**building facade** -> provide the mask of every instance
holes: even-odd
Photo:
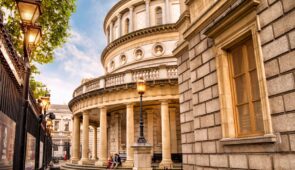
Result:
[[[291,0],[202,0],[181,0],[181,16],[177,24],[180,35],[180,39],[177,47],[173,53],[178,60],[179,93],[183,164],[183,168],[188,170],[205,169],[295,169],[295,125],[295,107],[294,103],[295,99],[294,73],[295,67],[294,49],[295,45],[295,19],[295,1]]]
[[[178,0],[121,0],[109,11],[105,19],[104,28],[108,43],[103,52],[101,57],[101,61],[105,71],[105,75],[93,79],[83,80],[81,85],[74,91],[73,98],[70,102],[69,106],[73,113],[72,158],[70,162],[81,165],[90,164],[100,166],[106,165],[108,157],[112,154],[118,153],[127,159],[122,166],[132,167],[134,159],[132,145],[136,142],[139,135],[139,95],[136,90],[136,82],[141,77],[145,79],[147,86],[146,92],[143,97],[144,135],[148,143],[152,145],[152,151],[151,155],[155,160],[159,158],[160,166],[173,167],[173,161],[181,161],[181,145],[180,126],[179,103],[177,72],[177,60],[172,53],[176,46],[179,38],[179,34],[176,28],[176,22],[179,18],[180,14],[180,5]],[[92,157],[99,160],[89,160],[89,141],[89,126],[94,127],[93,150],[94,155]],[[82,131],[79,129],[82,125]]]
[[[52,112],[55,114],[56,118],[55,120],[52,120],[53,124],[53,130],[51,134],[52,135],[53,147],[52,155],[53,157],[57,157],[64,158],[66,154],[70,155],[71,154],[66,152],[70,150],[69,147],[71,145],[72,125],[72,113],[68,107],[67,105],[62,105],[52,104],[49,109],[48,112]]]

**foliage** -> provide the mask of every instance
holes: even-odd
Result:
[[[54,50],[64,44],[66,40],[69,35],[68,28],[69,30],[69,22],[71,14],[75,11],[76,5],[76,0],[42,0],[42,14],[38,20],[36,24],[42,26],[42,40],[37,48],[31,49],[31,53],[30,58],[31,64],[35,62],[41,64],[46,64],[52,62],[54,58]],[[5,9],[5,13],[10,13],[7,17],[5,25],[6,30],[10,33],[13,43],[20,55],[24,54],[22,49],[23,41],[23,37],[21,29],[20,18],[19,14],[17,9],[15,0],[0,0],[0,8]],[[33,90],[39,89],[40,83],[35,80],[33,76],[31,78],[31,85]],[[38,68],[34,67],[36,73],[38,73],[37,69]]]

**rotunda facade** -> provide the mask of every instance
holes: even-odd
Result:
[[[159,162],[161,166],[172,167],[174,162],[181,161],[181,155],[180,116],[177,68],[177,59],[173,57],[172,52],[176,46],[179,38],[179,34],[176,28],[176,22],[180,15],[180,9],[179,0],[121,0],[116,3],[107,14],[104,23],[104,31],[108,42],[101,56],[101,61],[105,71],[105,75],[92,79],[87,79],[83,80],[80,86],[76,88],[73,94],[73,99],[70,101],[69,106],[73,113],[72,162],[78,164],[94,164],[100,166],[106,165],[109,156],[116,153],[120,154],[125,161],[123,166],[132,167],[134,159],[132,145],[136,142],[139,135],[139,102],[140,96],[136,90],[136,83],[139,78],[143,78],[146,82],[147,88],[143,98],[143,107],[144,135],[148,143],[152,145],[152,150],[151,155],[154,162]],[[89,157],[89,129],[90,125],[94,130],[94,137],[92,153],[92,161]],[[82,130],[80,134],[80,126],[82,126]]]

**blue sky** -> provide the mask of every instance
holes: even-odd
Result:
[[[56,58],[53,63],[39,66],[41,74],[35,78],[46,84],[51,91],[51,103],[56,104],[67,104],[71,100],[73,91],[80,83],[83,78],[97,77],[105,73],[104,72],[100,62],[100,55],[106,44],[106,40],[103,29],[103,21],[107,11],[119,0],[77,0],[77,10],[72,16],[70,21],[71,25],[70,31],[71,35],[68,39],[67,43],[63,45],[63,47],[56,50],[55,53]]]

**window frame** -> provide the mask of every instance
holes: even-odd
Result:
[[[163,15],[163,11],[162,7],[158,6],[155,8],[155,24],[156,26],[164,24],[163,23],[163,17],[164,19]],[[161,23],[158,23],[159,20],[160,22],[160,19],[161,19]],[[162,17],[159,19],[158,17],[160,17],[160,16]],[[160,11],[160,14],[157,12]]]
[[[228,27],[215,37],[214,38],[216,55],[216,66],[218,78],[218,87],[219,93],[222,130],[223,139],[230,138],[256,137],[263,136],[273,135],[273,131],[271,122],[270,109],[267,90],[265,73],[264,68],[264,64],[261,50],[260,41],[258,33],[258,26],[255,11],[246,16]],[[263,122],[264,132],[256,135],[243,136],[239,136],[237,132],[237,127],[235,123],[234,104],[234,100],[232,97],[236,94],[233,94],[232,87],[231,82],[230,84],[229,55],[228,50],[236,44],[240,42],[250,36],[252,37],[254,53],[255,57],[257,73],[260,96],[261,104],[262,118]]]
[[[257,65],[256,61],[255,64],[255,69],[252,70],[248,68],[249,64],[248,61],[249,63],[248,55],[245,54],[244,45],[245,43],[249,40],[253,41],[252,42],[253,48],[254,51],[254,46],[253,39],[251,35],[249,35],[249,36],[239,42],[227,50],[228,55],[229,69],[229,73],[232,95],[233,110],[234,114],[234,118],[236,134],[237,137],[245,137],[260,136],[264,134],[264,128],[263,131],[258,131],[257,129],[253,130],[253,126],[256,127],[255,122],[256,124],[256,118],[255,120],[256,115],[253,106],[254,108],[253,103],[259,101],[260,101],[261,104],[261,99],[260,95],[258,100],[253,101],[252,92],[250,72],[256,70],[256,74],[258,74]],[[241,45],[243,45],[241,48],[242,48],[243,62],[246,61],[246,63],[243,63],[245,68],[246,66],[248,70],[244,70],[245,72],[239,74],[245,74],[246,82],[246,93],[249,94],[247,104],[249,109],[250,123],[251,132],[249,133],[242,134],[241,132],[239,118],[239,112],[237,108],[238,103],[237,102],[237,93],[238,95],[237,88],[235,82],[234,67],[232,49],[235,48]],[[259,87],[260,90],[259,82],[257,82]],[[257,57],[254,53],[254,57]],[[247,103],[243,103],[242,105],[246,104]]]

